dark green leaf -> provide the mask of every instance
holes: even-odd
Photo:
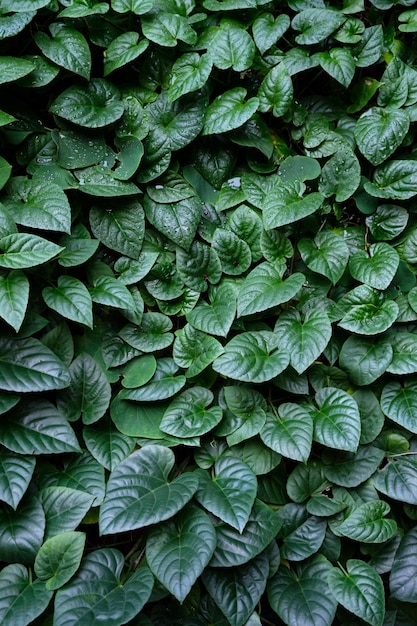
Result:
[[[330,387],[325,387],[316,393],[316,400],[319,407],[318,409],[311,407],[310,412],[313,419],[314,429],[314,439],[318,442],[327,447],[350,451],[356,451],[359,442],[361,426],[360,425],[360,417],[357,404],[353,398],[343,390]]]
[[[4,236],[0,240],[0,249],[3,251],[0,254],[0,267],[15,269],[31,268],[49,261],[54,257],[64,250],[64,248],[43,238],[33,234],[19,233]]]
[[[238,128],[248,121],[257,110],[259,103],[258,98],[253,97],[245,102],[245,98],[247,94],[247,90],[241,87],[237,87],[227,91],[219,96],[211,103],[207,109],[203,130],[202,134],[207,135],[222,133]]]
[[[417,598],[416,558],[416,528],[414,527],[405,534],[395,554],[390,577],[390,590],[393,597],[403,602],[416,602]]]
[[[0,316],[18,332],[21,327],[25,316],[29,298],[29,282],[25,274],[20,270],[11,270],[6,276],[0,276]]]
[[[408,114],[405,110],[391,109],[385,109],[378,107],[373,107],[368,109],[361,115],[356,124],[355,129],[355,139],[362,154],[374,165],[379,165],[389,158],[401,144],[409,129],[410,119]]]
[[[65,532],[50,538],[43,544],[38,553],[35,560],[34,567],[35,572],[39,580],[46,581],[45,584],[46,589],[53,590],[60,588],[72,577],[77,570],[80,564],[86,539],[85,533],[75,532]]]
[[[144,206],[146,217],[156,229],[182,248],[189,250],[194,238],[201,216],[201,203],[196,196],[188,198],[172,204],[158,204],[145,195],[144,202]]]
[[[32,477],[35,466],[35,458],[30,456],[22,456],[11,453],[7,451],[0,451],[0,500],[7,503],[15,510],[27,489]]]
[[[413,505],[417,505],[417,461],[412,458],[403,457],[398,459],[394,458],[381,470],[373,476],[372,482],[376,489],[394,500],[408,503]]]
[[[94,236],[109,248],[134,259],[138,258],[141,250],[145,229],[144,216],[144,212],[140,204],[136,201],[132,201],[121,204],[115,205],[94,205],[90,211],[89,218],[91,228]]]
[[[88,80],[90,76],[91,64],[91,54],[87,41],[81,32],[62,23],[54,23],[49,27],[52,36],[51,40],[46,33],[40,31],[36,33],[34,39],[44,55],[49,59],[58,65],[66,69],[79,75]]]
[[[310,454],[313,434],[313,421],[307,410],[301,406],[291,403],[284,403],[279,406],[277,414],[267,413],[267,420],[260,434],[262,441],[270,448],[286,457],[296,460],[306,462]]]
[[[237,23],[230,23],[226,22],[221,25],[213,37],[208,48],[208,53],[214,65],[223,70],[231,68],[237,72],[241,72],[247,69],[251,66],[255,52],[255,46],[253,41],[249,34]]]
[[[358,385],[368,385],[375,381],[388,369],[393,357],[393,349],[391,345],[388,341],[384,340],[375,341],[375,339],[352,335],[344,342],[339,355],[340,366],[348,373],[352,381]]]
[[[26,626],[42,614],[47,607],[53,594],[52,591],[46,590],[45,585],[42,581],[38,580],[33,581],[30,573],[24,565],[20,564],[13,564],[4,567],[0,574],[0,591],[2,600],[0,606],[0,617],[1,623],[5,626]]]
[[[45,515],[38,498],[34,495],[30,495],[22,500],[15,511],[8,507],[2,506],[0,510],[0,548],[2,556],[2,561],[6,563],[15,563],[32,564],[39,549],[42,543],[45,527]]]
[[[93,325],[92,299],[88,290],[85,286],[79,279],[67,275],[59,277],[57,287],[47,287],[42,291],[42,295],[47,305],[52,309],[58,312],[65,318],[85,325],[92,329]]]
[[[403,387],[399,382],[391,381],[383,388],[381,396],[381,407],[384,413],[393,421],[399,424],[413,433],[417,433],[417,418],[416,414],[417,398],[417,386],[411,381],[406,381]]]

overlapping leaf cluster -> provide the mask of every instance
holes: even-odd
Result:
[[[417,220],[417,159],[413,128],[417,117],[417,8],[411,0],[285,0],[0,0],[0,494],[0,622],[5,626],[41,625],[256,626],[262,624],[407,626],[417,620]]]

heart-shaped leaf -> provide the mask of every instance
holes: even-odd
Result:
[[[349,375],[352,381],[358,385],[368,385],[376,380],[388,369],[393,357],[393,349],[390,343],[384,340],[377,341],[373,338],[351,335],[344,343],[340,351],[339,360],[340,365]]]
[[[255,52],[255,46],[251,37],[238,23],[230,23],[226,22],[220,24],[212,39],[208,48],[208,53],[214,65],[220,69],[224,70],[232,67],[236,72],[241,72],[247,69],[251,66]]]
[[[131,62],[140,56],[149,47],[149,41],[145,40],[139,41],[139,33],[132,31],[128,31],[120,35],[113,40],[111,42],[106,52],[104,62],[104,70],[103,75],[106,76],[117,69]]]
[[[397,523],[392,519],[384,519],[390,510],[390,506],[385,502],[378,500],[374,501],[366,502],[353,510],[338,528],[338,532],[351,539],[365,543],[382,543],[392,538],[397,531]]]
[[[44,489],[40,492],[40,496],[46,519],[45,539],[59,534],[63,532],[75,530],[88,512],[94,501],[94,496],[83,491],[62,486],[51,486]]]
[[[146,554],[149,567],[162,584],[182,603],[190,591],[193,585],[208,564],[216,546],[216,534],[214,528],[207,515],[201,510],[194,506],[186,506],[174,519],[160,525],[151,531],[146,542]]]
[[[52,597],[53,591],[46,590],[45,585],[42,581],[38,580],[33,581],[30,573],[24,565],[20,564],[13,564],[4,567],[0,573],[0,591],[2,599],[0,605],[0,617],[1,623],[5,626],[26,626],[42,614],[47,607]]]
[[[156,229],[185,250],[189,250],[194,238],[201,216],[201,201],[195,196],[170,204],[166,203],[160,204],[151,200],[149,196],[145,196],[144,201],[144,206],[146,217]]]
[[[417,505],[417,498],[416,494],[417,484],[417,461],[412,458],[400,458],[391,461],[381,470],[373,476],[372,482],[376,489],[390,498],[413,505]]]
[[[269,13],[263,13],[258,17],[256,18],[252,26],[252,31],[255,43],[259,51],[263,54],[273,46],[277,41],[288,29],[290,25],[290,18],[285,14],[281,14],[275,20],[273,15]]]
[[[298,243],[298,248],[304,262],[310,270],[325,276],[335,284],[339,281],[345,270],[349,259],[349,249],[343,237],[329,230],[323,230],[318,233],[313,240],[309,239],[301,239]]]
[[[378,165],[386,161],[401,144],[408,131],[410,123],[410,119],[408,113],[402,109],[393,109],[387,108],[373,107],[366,110],[359,118],[355,127],[355,138],[359,149],[364,156],[374,165]]]
[[[168,475],[174,464],[174,455],[171,450],[157,445],[150,445],[133,453],[118,465],[111,474],[109,479],[105,498],[100,509],[100,533],[105,534],[125,531],[143,527],[168,519],[177,513],[190,500],[197,488],[198,484],[197,477],[190,473],[182,475],[168,483]]]
[[[293,223],[306,217],[316,212],[321,206],[325,196],[319,192],[310,193],[304,196],[306,185],[299,180],[294,181],[284,182],[279,181],[266,195],[263,208],[263,216],[264,224],[266,229],[271,229]]]
[[[256,476],[245,463],[235,457],[221,457],[215,464],[215,474],[212,480],[207,472],[201,473],[199,486],[196,497],[203,507],[240,532],[244,529],[249,518],[256,494],[257,484]]]
[[[229,284],[225,283],[219,285],[210,299],[209,303],[202,301],[186,315],[188,322],[197,329],[206,333],[223,337],[226,337],[234,320],[236,313],[236,296],[235,291]]]
[[[45,582],[46,589],[53,590],[60,588],[74,575],[80,564],[86,539],[85,533],[75,532],[66,532],[47,539],[40,549],[35,559],[34,568],[36,574],[39,579]]]
[[[143,208],[137,201],[132,201],[108,205],[94,205],[90,211],[89,218],[91,229],[95,237],[101,241],[107,247],[133,259],[137,259],[141,250],[144,234],[145,226],[144,222],[145,218]]]
[[[238,128],[248,121],[257,110],[259,103],[258,98],[253,97],[245,102],[245,98],[247,94],[247,90],[241,87],[237,87],[227,91],[219,96],[208,106],[203,129],[202,134],[207,135],[222,133]]]
[[[134,440],[123,434],[109,421],[105,421],[101,420],[99,424],[94,424],[94,426],[85,426],[83,430],[83,437],[88,450],[97,461],[107,469],[111,471],[134,450]]]
[[[0,500],[7,503],[15,510],[26,491],[32,477],[35,466],[35,458],[30,456],[23,456],[11,453],[5,450],[0,452]]]
[[[204,86],[211,72],[213,63],[208,54],[199,55],[198,53],[187,53],[178,58],[173,66],[171,75],[168,93],[168,101],[173,102],[185,94],[191,92],[196,91]]]
[[[371,245],[367,251],[358,251],[353,254],[349,261],[349,270],[352,276],[357,280],[377,289],[385,290],[388,287],[395,275],[400,261],[398,254],[394,248],[388,244],[383,242],[379,242]]]
[[[282,117],[288,110],[293,100],[293,87],[292,80],[283,61],[270,70],[266,75],[262,83],[258,92],[259,102],[259,111],[264,112],[271,111],[275,117]],[[279,17],[288,17],[283,15]]]
[[[42,543],[45,527],[45,515],[39,500],[35,495],[32,494],[22,500],[15,511],[7,507],[0,508],[0,548],[2,556],[2,561],[8,563],[15,563],[32,564],[39,549]]]
[[[29,282],[25,274],[20,270],[11,270],[6,276],[0,276],[0,316],[18,332],[23,322],[25,316],[29,298]]]
[[[314,427],[314,439],[323,445],[332,448],[350,451],[356,451],[359,442],[361,429],[359,409],[357,403],[349,394],[342,390],[330,387],[325,387],[316,393],[316,401],[319,407],[318,409],[311,407],[309,410],[313,419]]]
[[[51,38],[45,33],[40,31],[36,33],[34,39],[44,55],[54,63],[66,69],[79,75],[88,80],[90,76],[91,64],[91,55],[89,45],[83,34],[74,28],[69,27],[62,23],[55,23],[50,26]]]
[[[330,572],[328,577],[330,590],[340,604],[354,614],[373,626],[382,626],[385,614],[385,607],[383,583],[379,575],[370,565],[363,561],[355,559],[347,560],[346,571],[342,571],[337,568],[333,568]]]
[[[276,414],[272,413],[267,413],[267,417],[265,425],[260,434],[262,441],[270,448],[288,458],[301,461],[306,462],[310,454],[313,434],[313,421],[308,411],[301,406],[293,403],[284,403],[279,406]]]
[[[222,411],[220,407],[216,406],[206,409],[207,405],[212,403],[214,397],[211,391],[203,387],[196,386],[181,392],[173,400],[164,414],[160,427],[162,431],[174,436],[188,438],[202,435],[213,429],[220,421],[222,417]]]
[[[67,319],[83,324],[91,328],[93,327],[93,313],[92,309],[93,305],[91,296],[86,286],[77,278],[66,275],[58,277],[58,283],[56,287],[45,287],[41,293],[47,305]]]
[[[33,234],[21,233],[16,233],[4,236],[0,240],[0,249],[3,251],[0,254],[0,267],[16,269],[30,268],[44,263],[50,260],[64,250],[64,248],[43,238]]]

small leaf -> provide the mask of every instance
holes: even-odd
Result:
[[[104,57],[104,70],[103,75],[106,76],[117,69],[125,65],[130,63],[140,56],[146,50],[149,45],[149,41],[145,40],[139,41],[139,33],[132,31],[123,33],[111,41]]]
[[[94,280],[94,284],[90,291],[91,299],[95,302],[102,305],[113,307],[120,309],[126,309],[134,311],[136,308],[135,302],[129,289],[122,283],[112,276],[100,276]]]
[[[123,328],[119,334],[121,338],[134,348],[148,353],[163,349],[169,346],[173,342],[174,336],[169,332],[172,328],[172,323],[170,318],[160,313],[145,313],[142,318],[142,322],[140,326],[129,325]]]
[[[216,546],[216,534],[214,528],[207,515],[201,510],[194,506],[188,506],[178,513],[175,519],[161,524],[150,532],[146,544],[146,556],[151,571],[179,602],[182,603],[191,590],[192,586],[202,573],[210,560]]]
[[[45,539],[59,534],[63,532],[75,530],[84,518],[91,506],[94,500],[94,496],[84,491],[61,486],[53,486],[43,489],[40,493],[41,501],[46,517],[46,522]]]
[[[241,87],[237,87],[227,91],[216,98],[207,108],[205,121],[202,133],[204,135],[223,133],[239,127],[249,120],[256,111],[259,104],[258,98],[254,97],[245,102],[247,90]]]
[[[195,329],[190,325],[187,324],[183,329],[177,331],[177,335],[173,349],[173,357],[175,362],[182,368],[188,368],[185,374],[189,379],[196,376],[212,363],[223,351],[222,345],[215,338]]]
[[[45,541],[37,554],[34,565],[35,574],[41,581],[46,581],[45,586],[47,590],[56,590],[63,586],[74,574],[77,570],[80,564],[86,539],[85,533],[75,532],[64,532]]]
[[[318,53],[318,57],[319,63],[323,70],[329,74],[333,78],[340,83],[343,87],[348,88],[351,83],[354,76],[355,68],[355,61],[350,51],[343,48],[333,48],[328,51]]]
[[[118,465],[111,474],[108,482],[106,495],[100,510],[100,534],[108,534],[141,528],[168,519],[184,507],[193,495],[197,487],[197,477],[190,473],[183,474],[171,481],[167,482],[168,475],[174,464],[174,453],[169,449],[154,445],[149,445],[133,453]]]
[[[25,274],[20,270],[12,270],[5,276],[0,276],[0,316],[18,332],[24,320],[29,298],[29,282]]]
[[[210,299],[210,303],[203,301],[199,302],[196,307],[186,314],[187,321],[198,330],[217,336],[226,337],[234,320],[236,313],[236,296],[235,291],[229,284],[225,283],[219,285]]]
[[[293,84],[284,62],[281,62],[270,70],[266,75],[258,91],[259,103],[259,111],[264,112],[272,110],[274,117],[282,117],[288,110],[291,105],[293,98]]]
[[[195,497],[203,507],[240,532],[246,527],[256,495],[257,485],[256,476],[245,463],[235,457],[221,457],[215,462],[213,479],[207,472],[200,473],[200,483]]]
[[[208,54],[199,55],[198,53],[187,53],[178,58],[175,62],[172,68],[168,92],[168,98],[169,102],[173,102],[185,94],[201,89],[206,83],[212,69],[212,60]]]
[[[298,180],[286,182],[278,182],[266,195],[263,206],[263,216],[264,224],[266,229],[271,229],[290,224],[306,217],[319,210],[324,200],[324,195],[318,192],[314,192],[303,196],[306,186],[303,182]]]
[[[362,335],[375,335],[383,332],[392,326],[396,319],[398,314],[398,305],[392,300],[385,299],[384,295],[375,289],[367,285],[361,285],[350,292],[337,303],[342,305],[345,312],[339,324],[340,328]]]
[[[208,53],[214,65],[223,70],[231,68],[237,72],[241,72],[247,69],[251,66],[255,52],[255,46],[251,37],[238,23],[230,23],[226,22],[218,28],[210,42],[208,49]]]
[[[343,237],[329,230],[323,230],[318,233],[313,240],[309,239],[301,239],[298,243],[298,248],[304,262],[310,270],[325,276],[335,284],[338,282],[343,274],[349,259],[349,249]]]
[[[216,284],[220,280],[222,273],[222,264],[215,247],[210,247],[198,241],[194,241],[191,246],[190,250],[187,252],[181,248],[178,249],[176,258],[178,274],[187,286],[195,291],[204,292],[208,287],[209,283]]]
[[[47,305],[67,319],[83,324],[92,329],[93,323],[92,300],[89,291],[79,279],[66,275],[58,277],[58,283],[57,287],[47,287],[43,289],[42,295]]]
[[[375,570],[368,564],[363,561],[355,559],[347,560],[346,568],[348,569],[345,573],[334,567],[329,574],[329,586],[333,595],[345,608],[355,615],[359,617],[372,626],[382,626],[384,620],[385,610],[384,590],[382,580]]]

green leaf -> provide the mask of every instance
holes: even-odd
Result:
[[[352,335],[344,342],[339,355],[339,361],[340,367],[348,373],[351,380],[357,385],[369,385],[379,378],[388,369],[393,357],[393,349],[390,343],[385,339],[377,341],[373,337],[369,338],[361,336],[356,336]]]
[[[111,0],[111,5],[113,10],[119,13],[131,12],[137,15],[141,15],[151,10],[154,4],[154,0]]]
[[[47,400],[35,399],[31,400],[22,400],[14,410],[13,415],[5,414],[0,424],[0,443],[14,452],[21,454],[58,454],[66,452],[80,452],[78,441],[73,430],[64,417],[54,405]]]
[[[44,583],[39,580],[33,581],[30,573],[24,565],[20,564],[13,564],[4,567],[0,573],[0,617],[1,623],[5,626],[26,626],[34,620],[45,611],[52,597],[53,592],[46,589]]]
[[[273,46],[282,36],[286,32],[290,26],[290,19],[285,13],[281,14],[276,18],[270,13],[263,13],[258,17],[257,17],[252,25],[252,31],[255,43],[261,54],[263,54]]]
[[[82,33],[61,23],[52,23],[49,28],[52,36],[51,40],[46,33],[40,31],[35,34],[34,39],[44,55],[50,60],[56,64],[66,69],[79,75],[88,80],[90,78],[91,64],[91,55],[89,46],[87,41]]]
[[[208,516],[200,509],[194,506],[186,506],[174,519],[164,523],[151,530],[146,542],[146,553],[147,561],[152,572],[177,600],[182,603],[209,562],[216,546],[216,533]]]
[[[320,65],[324,71],[341,84],[343,87],[348,88],[351,83],[354,76],[355,68],[355,62],[351,53],[348,49],[340,48],[333,48],[328,51],[318,53],[317,57]]]
[[[416,528],[414,527],[405,534],[396,552],[392,565],[389,584],[392,597],[402,602],[416,602],[417,598],[416,575]]]
[[[365,543],[382,543],[392,538],[397,531],[397,524],[393,519],[383,519],[390,511],[390,506],[385,502],[378,500],[366,502],[353,510],[338,528],[338,532],[351,539]]]
[[[102,420],[100,423],[93,426],[85,426],[83,429],[83,436],[87,449],[97,461],[107,469],[111,471],[134,450],[134,440],[123,434],[108,420]]]
[[[189,250],[194,239],[201,216],[201,201],[196,197],[187,198],[178,202],[161,204],[153,201],[147,196],[144,197],[144,206],[146,217],[156,229],[185,250]]]
[[[38,340],[34,338],[26,339],[0,339],[0,389],[7,391],[27,392],[40,391],[46,391],[65,388],[70,384],[70,378],[69,371],[62,361],[57,358],[54,353]]]
[[[344,329],[362,335],[375,335],[383,332],[392,326],[396,319],[398,314],[398,305],[394,301],[385,299],[382,293],[367,285],[361,285],[350,292],[342,298],[343,304],[343,308],[346,312],[339,323],[339,326]]]
[[[295,37],[296,42],[301,45],[310,45],[319,43],[328,37],[341,26],[346,19],[344,15],[335,10],[320,8],[308,8],[299,12],[293,19],[291,25],[294,30],[301,31],[301,34]]]
[[[378,62],[383,52],[384,40],[384,32],[380,23],[369,27],[365,29],[361,42],[353,49],[353,54],[357,57],[355,62],[357,67],[368,67],[373,64]]]
[[[138,259],[142,246],[143,239],[145,231],[145,215],[142,207],[136,200],[109,205],[95,205],[90,209],[89,220],[93,235],[109,248],[134,259]]]
[[[206,245],[198,241],[194,241],[191,246],[188,252],[181,248],[177,249],[177,258],[176,256],[178,274],[187,286],[195,291],[204,292],[208,287],[209,283],[215,284],[219,282],[222,274],[222,265],[221,260],[215,248]]]
[[[417,462],[412,458],[403,457],[396,459],[390,460],[386,466],[372,477],[372,482],[376,489],[390,498],[401,502],[405,502],[413,505],[417,505],[417,498],[416,494],[417,484]]]
[[[417,372],[417,338],[413,333],[403,332],[393,333],[389,335],[389,337],[393,352],[392,360],[386,369],[389,373],[402,375]]]
[[[144,36],[151,41],[161,46],[168,47],[175,47],[178,40],[192,45],[196,42],[197,36],[196,32],[192,29],[185,17],[176,13],[153,12],[146,15],[141,19],[141,24]]]
[[[186,53],[176,60],[172,68],[168,92],[168,102],[173,102],[185,94],[201,89],[206,83],[211,72],[213,63],[208,54],[199,55],[198,53]]]
[[[75,124],[89,128],[98,128],[107,126],[121,118],[124,112],[124,105],[120,98],[119,90],[111,83],[103,79],[96,78],[88,82],[86,86],[79,86],[75,85],[71,86],[57,97],[50,107],[51,112]]]
[[[314,240],[308,239],[301,239],[298,243],[298,248],[304,262],[310,270],[325,276],[335,284],[339,281],[345,270],[349,259],[349,249],[343,237],[332,231],[328,230],[322,230],[315,236]]]
[[[29,298],[29,282],[25,274],[20,270],[11,270],[6,276],[0,276],[0,316],[18,332],[24,320]]]
[[[94,496],[84,491],[61,486],[52,486],[44,489],[40,492],[40,496],[46,519],[45,539],[57,535],[63,532],[75,530],[84,518],[91,506],[94,500]]]
[[[0,240],[0,267],[15,269],[31,268],[46,262],[50,260],[64,250],[64,248],[43,238],[33,234],[18,233],[3,236]]]
[[[83,423],[89,425],[99,420],[105,413],[110,403],[111,393],[111,388],[104,373],[95,359],[86,353],[82,353],[72,362],[69,368],[71,379],[70,386],[58,395],[58,408],[68,421],[76,421],[81,415]]]
[[[301,623],[306,626],[331,626],[336,610],[337,602],[330,592],[327,582],[327,578],[332,567],[329,561],[321,554],[316,556],[299,565],[294,572],[287,565],[281,565],[277,573],[268,583],[267,591],[270,604],[273,609],[286,624],[297,624]]]
[[[294,530],[284,537],[283,545],[281,546],[280,551],[283,558],[293,561],[301,561],[311,556],[319,550],[324,540],[326,531],[327,522],[319,517],[311,516],[297,526]]]
[[[262,553],[248,563],[236,568],[219,569],[215,568],[207,568],[202,575],[202,580],[210,595],[226,617],[231,626],[242,626],[248,622],[265,589],[268,573],[268,560],[266,554]]]
[[[79,279],[66,275],[59,277],[57,287],[47,287],[43,289],[42,295],[47,305],[52,309],[60,313],[63,317],[87,326],[92,329],[93,323],[92,300],[89,291]]]
[[[4,187],[5,183],[6,184],[10,177],[12,169],[12,166],[2,157],[0,157],[0,189]]]
[[[196,386],[186,390],[177,395],[170,404],[165,412],[160,425],[162,431],[179,438],[187,438],[202,435],[213,429],[220,421],[222,417],[222,412],[221,408],[217,406],[207,409],[207,405],[211,404],[214,398],[211,391],[203,387]]]
[[[277,333],[281,340],[281,347],[288,350],[290,357],[290,365],[300,374],[306,370],[320,355],[326,347],[331,337],[332,333],[331,325],[327,315],[324,311],[317,310],[307,311],[304,321],[302,323],[300,314],[296,311],[285,311],[281,313],[274,328],[274,332]]]
[[[409,218],[409,214],[404,208],[397,205],[389,204],[384,204],[377,207],[377,210],[371,215],[366,218],[366,224],[369,228],[373,237],[377,240],[389,240],[393,239],[404,231]]]
[[[328,197],[334,194],[337,202],[343,202],[352,196],[359,186],[361,171],[359,162],[353,151],[344,147],[338,150],[326,163],[323,168],[319,185],[319,191]],[[343,171],[343,176],[340,175]]]
[[[248,521],[256,495],[257,487],[257,480],[255,475],[245,462],[233,457],[221,457],[215,462],[213,478],[205,471],[199,475],[199,486],[195,497],[205,509],[211,512],[227,524],[242,533]]]
[[[45,587],[49,590],[56,590],[63,586],[76,572],[80,564],[86,539],[86,534],[79,532],[65,532],[46,540],[40,549],[36,557],[34,565],[34,571],[39,580],[45,581]]]
[[[240,566],[250,561],[264,550],[275,537],[281,526],[281,522],[276,513],[269,507],[260,500],[255,500],[254,505],[245,528],[241,532],[227,524],[216,520],[214,523],[217,537],[216,549],[210,562],[210,567],[235,567]]]
[[[410,119],[408,114],[405,110],[397,109],[386,109],[378,107],[373,107],[368,109],[361,115],[356,124],[355,129],[355,138],[359,149],[364,156],[374,165],[379,165],[389,158],[401,144],[408,131],[410,123]]]
[[[313,434],[313,421],[308,411],[301,406],[290,402],[282,403],[278,408],[277,413],[267,413],[267,419],[265,425],[262,429],[260,435],[263,442],[273,450],[288,458],[303,462],[307,461],[310,454]]]
[[[122,383],[123,387],[130,389],[140,387],[148,382],[154,376],[157,365],[157,361],[153,355],[145,355],[132,360],[128,363],[127,367],[123,369],[123,376]]]
[[[95,2],[95,0],[74,0],[69,6],[58,14],[58,17],[86,17],[92,15],[101,15],[106,13],[109,9],[109,5],[104,2]]]
[[[197,476],[191,473],[183,474],[168,483],[168,475],[174,466],[174,455],[171,450],[157,445],[150,445],[133,453],[118,465],[110,475],[105,498],[100,508],[100,534],[108,534],[140,528],[169,519],[185,506],[194,494],[198,486]]]
[[[249,34],[237,23],[230,23],[226,22],[218,28],[209,44],[208,53],[214,65],[220,69],[225,70],[231,68],[237,72],[241,72],[249,68],[252,64],[255,53],[255,46],[253,41]]]
[[[164,149],[168,148],[172,150],[178,150],[189,144],[200,132],[203,126],[204,119],[207,103],[206,98],[200,94],[196,95],[185,96],[180,100],[173,102],[168,102],[168,97],[165,91],[153,102],[148,105],[145,110],[150,119],[151,127],[156,136],[157,142],[164,141]]]
[[[275,263],[264,262],[254,268],[246,277],[238,293],[238,298],[237,313],[238,317],[249,315],[270,309],[287,302],[293,298],[301,288],[305,279],[304,275],[300,273],[295,273],[291,275],[285,280],[281,279],[285,268],[285,266],[281,260]]]
[[[138,187],[133,183],[125,180],[118,180],[116,171],[103,171],[99,166],[95,166],[75,171],[74,173],[78,180],[79,190],[83,192],[94,196],[105,197],[124,196],[137,194],[139,191]],[[123,164],[119,166],[123,168]],[[136,170],[136,165],[134,169]]]
[[[4,56],[0,56],[0,84],[16,81],[30,73],[34,69],[34,65],[29,61],[18,57]]]
[[[0,451],[0,501],[8,503],[15,511],[30,483],[35,467],[35,458],[32,456],[22,456],[10,453],[8,450]]]
[[[250,248],[246,242],[238,237],[235,233],[220,228],[216,228],[211,244],[212,248],[217,254],[221,264],[224,273],[230,275],[239,275],[243,273],[250,267],[252,259]]]
[[[329,586],[332,593],[340,604],[352,613],[373,626],[382,626],[384,621],[385,609],[384,592],[383,583],[379,575],[370,565],[363,561],[355,559],[349,559],[346,564],[346,571],[341,571],[337,568],[333,568],[329,574]]]
[[[34,495],[30,495],[22,500],[15,511],[3,506],[0,510],[0,548],[3,562],[8,563],[18,562],[24,564],[32,564],[38,551],[41,546],[45,527],[45,515],[38,498]]]
[[[384,451],[373,446],[359,446],[357,453],[341,452],[324,451],[322,458],[324,465],[323,469],[325,477],[334,484],[348,488],[356,487],[364,482],[374,474],[383,460],[384,456]]]
[[[278,349],[279,339],[274,333],[262,330],[242,333],[234,337],[226,344],[224,353],[215,360],[212,367],[216,372],[233,379],[247,382],[260,383],[270,380],[283,371],[289,363],[289,354]]]
[[[329,387],[323,387],[316,395],[316,401],[319,408],[317,409],[313,407],[309,408],[310,413],[313,419],[314,429],[314,440],[323,445],[332,448],[356,452],[359,442],[361,429],[360,420],[360,416],[357,403],[349,394],[340,389]]]
[[[226,434],[228,446],[233,446],[258,434],[265,423],[266,417],[266,403],[263,397],[256,391],[250,388],[231,385],[224,388],[224,399],[229,412],[226,416],[221,426],[216,430],[216,434]]]
[[[131,293],[125,285],[112,276],[99,276],[94,282],[93,286],[90,290],[91,298],[93,302],[103,305],[122,309],[135,310],[136,306]]]
[[[396,423],[400,424],[410,432],[417,433],[417,418],[416,414],[417,400],[417,386],[413,381],[407,380],[403,387],[400,382],[393,381],[389,383],[383,388],[381,396],[381,407],[386,416]]]
[[[213,296],[210,298],[210,302],[200,301],[196,307],[186,314],[187,321],[198,330],[217,336],[226,337],[234,320],[236,313],[236,297],[235,290],[228,283],[221,283],[216,289]]]
[[[417,162],[413,160],[405,160],[395,160],[384,163],[377,168],[374,173],[373,182],[365,181],[364,188],[367,193],[378,198],[386,198],[390,200],[403,200],[408,199],[416,195],[417,169]]]
[[[183,388],[187,381],[186,377],[183,375],[176,376],[178,369],[178,365],[170,358],[162,358],[157,361],[156,370],[150,381],[146,384],[136,388],[123,391],[119,394],[119,398],[138,401],[146,402],[165,399],[174,396]]]
[[[207,135],[223,133],[238,128],[248,121],[257,110],[259,103],[258,98],[254,97],[245,102],[247,90],[242,87],[237,87],[227,91],[220,95],[208,106],[203,129],[202,134]]]
[[[139,41],[139,33],[132,31],[123,33],[111,41],[105,53],[104,60],[104,70],[103,75],[105,76],[131,62],[138,58],[149,46],[149,41],[145,40]]]
[[[193,328],[191,325],[187,324],[183,329],[177,331],[177,335],[173,349],[173,357],[176,364],[183,368],[188,368],[185,374],[189,379],[196,376],[212,363],[223,351],[222,345],[215,338]]]
[[[128,579],[120,580],[124,563],[124,555],[116,549],[108,548],[96,550],[84,558],[78,571],[69,583],[57,592],[55,602],[54,619],[60,623],[64,623],[68,626],[75,626],[81,622],[93,624],[102,621],[119,626],[132,620],[140,611],[149,598],[153,587],[153,577],[147,567],[140,567]]]
[[[160,313],[145,313],[142,318],[142,322],[140,326],[129,325],[123,328],[119,333],[121,338],[134,348],[148,353],[163,349],[171,345],[174,338],[172,333],[168,332],[172,329],[172,323],[170,318]]]
[[[283,182],[279,181],[266,195],[263,206],[263,220],[266,229],[271,229],[287,225],[302,219],[314,213],[320,209],[324,199],[324,195],[318,192],[314,192],[303,196],[307,186],[302,182],[298,180],[296,181]]]

